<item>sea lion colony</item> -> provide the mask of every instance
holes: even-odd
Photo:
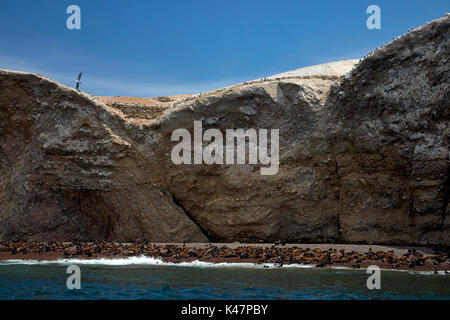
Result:
[[[28,256],[37,259],[80,258],[88,259],[99,258],[122,258],[136,256],[142,256],[162,259],[163,261],[176,263],[193,261],[195,260],[209,262],[234,262],[269,263],[281,266],[285,264],[298,264],[311,265],[321,268],[325,267],[342,266],[357,268],[365,268],[371,265],[377,265],[385,269],[410,270],[439,270],[450,271],[450,251],[435,252],[431,254],[426,254],[413,248],[402,254],[395,254],[393,250],[385,251],[374,251],[370,248],[364,253],[356,252],[352,250],[338,249],[303,248],[299,246],[288,246],[281,244],[274,244],[270,246],[257,246],[239,245],[231,247],[209,244],[202,247],[168,244],[132,243],[98,242],[91,243],[79,242],[18,242],[0,241],[0,259],[23,259]]]

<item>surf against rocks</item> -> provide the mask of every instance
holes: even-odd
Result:
[[[182,128],[174,130],[171,137],[171,141],[180,141],[172,150],[171,157],[173,163],[177,165],[184,164],[204,164],[210,165],[215,164],[224,164],[229,165],[238,164],[246,164],[246,158],[248,158],[248,164],[258,164],[258,159],[261,165],[271,165],[268,167],[261,167],[260,170],[261,175],[274,175],[278,173],[279,167],[279,129],[271,129],[270,134],[271,138],[270,143],[270,154],[268,143],[268,129],[259,129],[258,132],[254,129],[226,129],[225,136],[225,153],[224,150],[224,137],[221,131],[217,129],[208,129],[203,134],[202,125],[202,121],[194,121],[194,128],[193,151],[191,133],[186,129]],[[204,142],[209,143],[204,147]],[[192,162],[192,152],[193,154],[193,163]]]

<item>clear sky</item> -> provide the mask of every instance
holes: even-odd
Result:
[[[155,96],[188,93],[196,93],[303,67],[338,60],[360,58],[370,51],[415,27],[441,17],[450,10],[450,0],[370,0],[317,0],[313,1],[293,0],[167,0],[163,1],[143,0],[18,0],[12,1],[0,0],[0,67],[39,73],[71,86],[79,72],[83,71],[81,90],[99,95]],[[66,26],[66,9],[71,3],[81,7],[81,30],[68,30]],[[366,27],[367,7],[374,4],[381,8],[382,30],[370,30]]]

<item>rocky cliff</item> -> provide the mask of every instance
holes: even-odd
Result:
[[[450,109],[449,90],[450,17],[446,15],[393,41],[360,61],[345,61],[302,69],[198,95],[159,99],[164,102],[157,106],[120,103],[107,103],[39,75],[5,70],[0,70],[0,239],[17,240],[100,240],[174,242],[240,241],[249,242],[285,240],[295,242],[338,242],[394,244],[450,244],[449,176]],[[276,175],[260,175],[261,164],[188,164],[175,165],[170,158],[175,142],[171,141],[173,131],[182,127],[193,133],[194,121],[202,121],[203,129],[279,129],[279,169]]]

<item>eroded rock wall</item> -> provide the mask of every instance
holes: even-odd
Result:
[[[154,187],[151,176],[145,169],[145,165],[150,159],[144,158],[127,134],[127,125],[122,113],[94,101],[88,96],[37,75],[5,71],[0,72],[0,160],[0,237],[4,239],[21,240],[98,240],[178,242],[207,240],[201,230],[173,200],[172,196],[162,188]]]
[[[0,238],[16,240],[99,240],[177,242],[235,241],[250,242],[284,240],[295,242],[354,242],[401,244],[448,244],[450,236],[449,205],[449,31],[450,17],[446,16],[399,38],[365,58],[348,74],[354,62],[335,63],[279,75],[194,96],[185,96],[153,112],[142,111],[132,106],[109,106],[91,97],[38,75],[0,70]],[[194,121],[202,121],[204,130],[215,127],[225,134],[226,129],[279,129],[280,165],[278,173],[272,176],[260,175],[260,165],[174,165],[170,156],[175,143],[170,140],[175,129],[186,128],[193,134]]]
[[[450,20],[448,16],[412,31],[372,53],[358,64],[332,91],[327,104],[329,130],[327,135],[333,143],[332,155],[338,165],[340,180],[340,219],[343,238],[351,242],[363,239],[372,242],[382,239],[391,243],[448,243],[450,237],[449,220],[449,193],[450,89]]]

